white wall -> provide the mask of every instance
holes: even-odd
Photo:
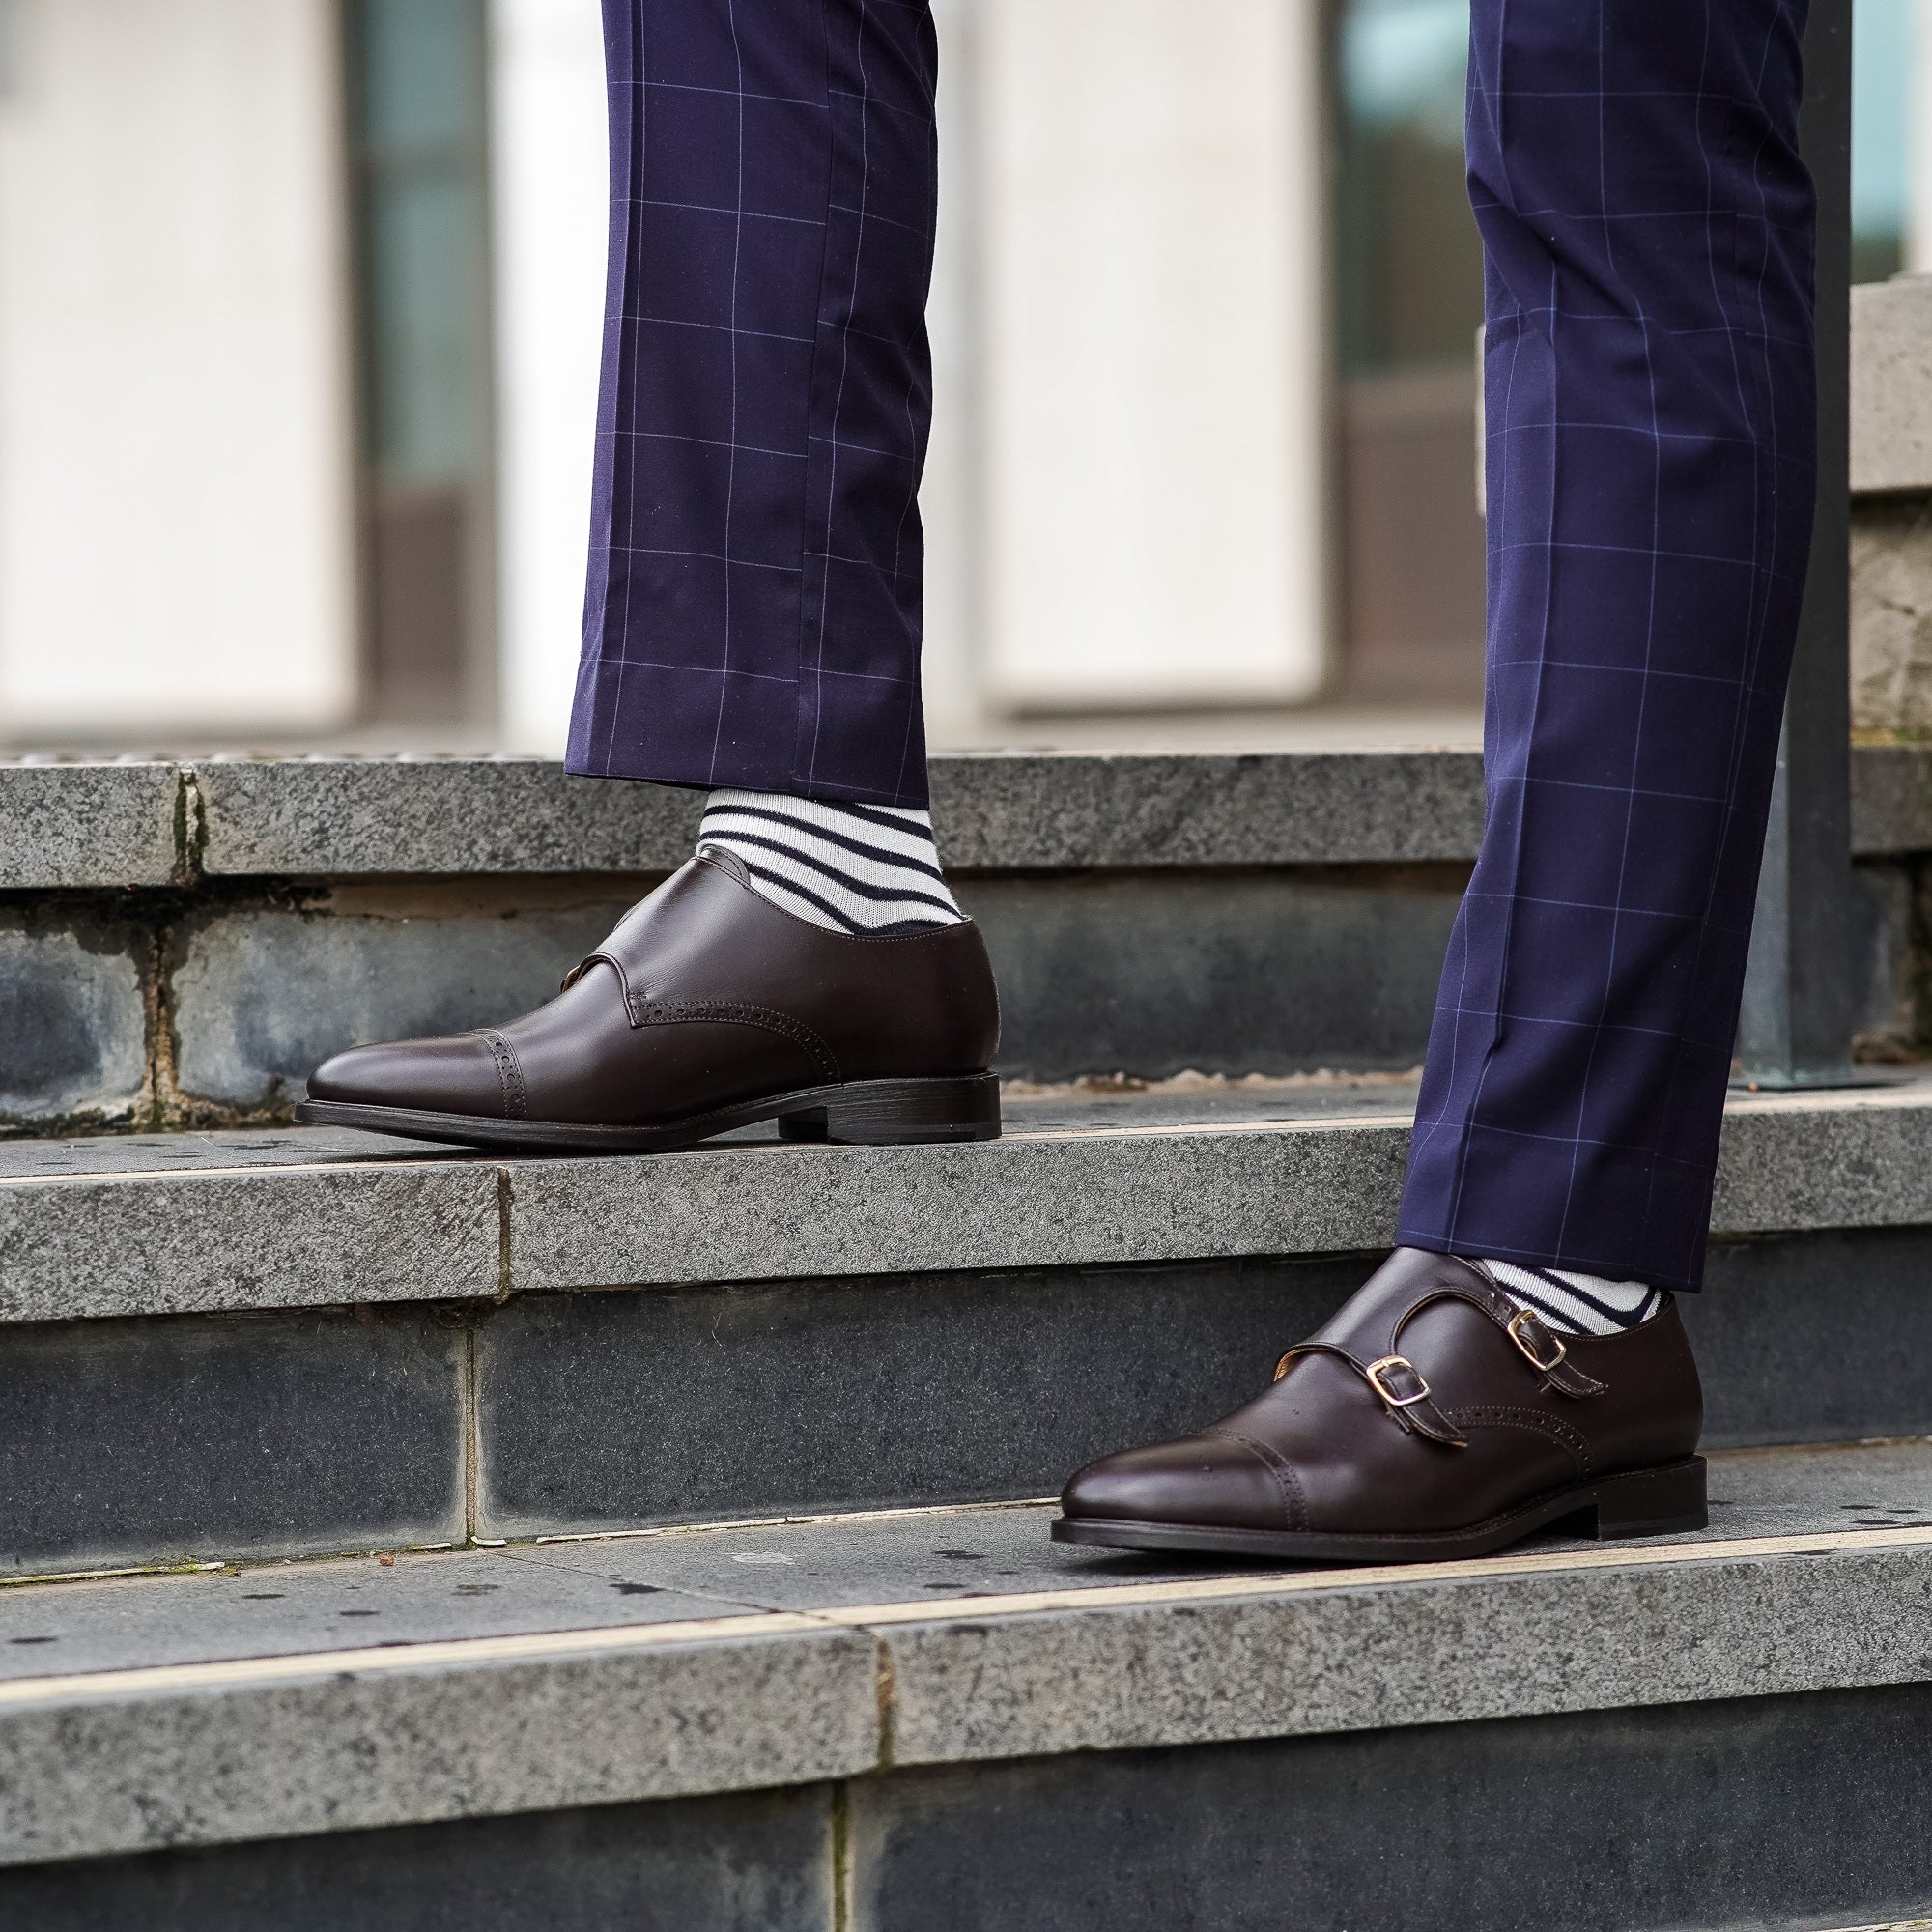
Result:
[[[349,715],[355,696],[350,401],[337,54],[331,0],[13,0],[9,71],[0,99],[0,735],[160,733],[172,727],[323,728]]]
[[[1043,707],[1297,699],[1321,680],[1325,636],[1323,363],[1318,9],[1277,0],[982,0],[977,82],[980,158],[988,668],[993,696],[1009,704]]]
[[[1267,0],[934,0],[941,35],[941,212],[932,307],[936,414],[923,500],[928,551],[925,681],[933,739],[973,727],[985,704],[1089,705],[1294,699],[1322,675],[1325,622],[1319,87],[1312,9]],[[505,743],[553,752],[562,745],[579,644],[606,249],[606,163],[600,31],[591,0],[493,0],[493,78]]]
[[[501,739],[513,750],[559,753],[565,741],[581,635],[607,256],[608,165],[600,10],[595,0],[493,0],[491,14],[493,209],[498,421]]]
[[[513,749],[556,753],[564,745],[580,643],[607,249],[607,146],[601,29],[594,0],[492,0],[494,282],[497,348],[502,741]],[[934,0],[942,36],[943,206],[931,321],[937,369],[934,435],[923,500],[928,539],[926,707],[937,732],[979,714],[976,461],[973,399],[970,101],[961,98],[972,20],[972,0]]]

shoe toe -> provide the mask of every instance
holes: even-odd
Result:
[[[495,1056],[480,1036],[469,1035],[356,1047],[334,1056],[316,1070],[307,1083],[308,1099],[421,1111],[499,1117],[504,1113],[501,1078]]]
[[[1285,1527],[1286,1506],[1282,1483],[1264,1460],[1241,1441],[1210,1435],[1197,1435],[1104,1457],[1081,1469],[1068,1482],[1062,1495],[1063,1513],[1069,1518],[1278,1529]]]

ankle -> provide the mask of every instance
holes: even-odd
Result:
[[[1521,1264],[1487,1258],[1462,1257],[1487,1274],[1510,1296],[1534,1308],[1548,1325],[1565,1333],[1608,1336],[1636,1327],[1660,1313],[1669,1300],[1668,1293],[1637,1281],[1615,1281],[1577,1271]]]
[[[723,846],[742,861],[754,891],[785,911],[827,929],[848,933],[900,931],[959,923],[964,919],[945,880],[934,844],[929,813],[922,810],[851,805],[739,790],[712,791],[699,831],[699,846]]]

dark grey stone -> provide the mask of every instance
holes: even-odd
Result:
[[[15,907],[0,913],[0,1123],[124,1123],[141,1104],[147,1085],[147,1003],[141,956],[146,941],[131,925],[55,908]]]
[[[1442,958],[1467,872],[1462,867],[1372,869],[1090,872],[1048,876],[959,880],[960,902],[984,927],[1000,985],[1003,1018],[1000,1067],[1009,1077],[1050,1081],[1114,1070],[1158,1079],[1182,1071],[1283,1073],[1320,1068],[1404,1068],[1419,1064],[1425,1051]]]
[[[926,1277],[521,1298],[491,1318],[478,1332],[479,1525],[485,1535],[521,1536],[640,1523],[1051,1494],[1079,1463],[1127,1441],[1177,1431],[1221,1413],[1255,1391],[1284,1348],[1318,1324],[1363,1277],[1362,1262],[1342,1260]]]
[[[1867,856],[1932,849],[1932,747],[1921,745],[1855,745],[1852,759],[1852,844],[1856,854]]]
[[[388,1564],[370,1554],[149,1577],[71,1580],[0,1590],[0,1682],[251,1658],[291,1657],[376,1645],[420,1644],[519,1634],[707,1619],[737,1613],[733,1604],[670,1589],[627,1593],[620,1582],[491,1548],[388,1551]]]
[[[1396,1932],[1654,1932],[1654,1927],[1827,1928],[1915,1915],[1932,1903],[1932,1687],[1915,1686],[1181,1749],[1096,1754],[869,1777],[851,1785],[852,1932],[978,1932],[1009,1926],[1055,1932],[1356,1932],[1369,1925]]]
[[[1310,1331],[1363,1278],[1367,1258],[976,1274],[524,1297],[489,1319],[478,1339],[482,1517],[489,1534],[518,1536],[662,1521],[1050,1494],[1089,1456],[1210,1419],[1255,1392],[1281,1349]],[[1683,1298],[1705,1379],[1711,1447],[1932,1433],[1932,1389],[1919,1368],[1932,1273],[1932,1229],[1800,1236],[1716,1246],[1707,1293]]]
[[[198,917],[183,932],[172,979],[178,1083],[185,1097],[248,1113],[293,1105],[313,1069],[329,1055],[355,1044],[461,1031],[516,1017],[554,996],[563,974],[603,939],[647,882],[626,895],[605,879],[560,901],[556,887],[437,897],[348,891],[316,905],[240,907]]]
[[[1709,1447],[1932,1435],[1932,1382],[1923,1366],[1932,1338],[1932,1227],[1814,1233],[1712,1244],[1704,1293],[1679,1298],[1698,1357],[1706,1394],[1706,1441]]]
[[[438,874],[617,872],[669,868],[689,854],[702,795],[683,788],[568,778],[556,763],[533,758],[299,758],[209,759],[180,770],[168,763],[0,767],[0,816],[23,835],[6,841],[0,887],[162,885],[193,858],[210,876],[355,877]],[[1472,859],[1483,824],[1480,754],[1468,749],[1236,753],[965,753],[936,755],[931,764],[934,815],[946,862],[966,870],[1112,867],[1407,863]],[[1853,845],[1863,854],[1932,845],[1932,757],[1924,747],[1865,746],[1854,753]]]
[[[186,862],[186,827],[182,774],[172,762],[133,759],[109,763],[67,762],[0,762],[0,890],[164,886],[181,876]]]
[[[0,1576],[187,1557],[292,1553],[445,1541],[465,1534],[460,1392],[466,1336],[435,1317],[385,1311],[17,1326],[0,1334]]]
[[[151,1151],[147,1172],[128,1172],[114,1160],[117,1144],[101,1135],[85,1144],[106,1150],[105,1174],[0,1180],[0,1321],[19,1322],[441,1299],[494,1294],[500,1283],[501,1219],[497,1175],[489,1165],[465,1159],[323,1158],[309,1165],[287,1163],[285,1148],[256,1166],[243,1154],[226,1169],[196,1164],[192,1143],[178,1161]]]
[[[56,1932],[833,1932],[833,1790],[822,1785],[747,1795],[594,1807],[0,1871],[0,1923]]]
[[[1432,861],[1472,857],[1483,814],[1479,753],[1463,750],[1284,753],[1101,753],[1035,752],[942,754],[932,761],[933,813],[946,863],[961,869]],[[439,873],[647,870],[675,866],[690,854],[702,794],[672,787],[568,778],[557,764],[531,759],[319,758],[204,761],[193,775],[207,827],[200,859],[208,873],[330,877]]]
[[[944,861],[963,869],[1273,866],[1306,864],[1404,863],[1472,859],[1480,838],[1484,810],[1480,753],[1461,750],[1276,753],[977,753],[942,754],[930,760],[933,820]]]
[[[377,875],[632,871],[671,869],[689,857],[702,807],[703,793],[658,785],[567,777],[558,763],[529,758],[429,758],[239,759],[203,761],[193,775],[206,825],[200,864],[209,874],[351,878]]]
[[[523,1160],[507,1166],[510,1236],[508,1286],[514,1291],[808,1279],[1362,1251],[1390,1241],[1409,1134],[1401,1119],[1380,1115],[1314,1125],[1279,1122],[1151,1129],[1011,1131],[992,1142],[910,1147],[714,1146],[657,1155]]]
[[[1201,1582],[1217,1574],[1253,1577],[1254,1565],[1236,1557],[1136,1554],[1053,1543],[1048,1534],[1058,1504],[990,1505],[712,1526],[705,1530],[519,1546],[501,1553],[504,1565],[571,1570],[617,1588],[628,1582],[796,1612],[1179,1579]],[[1910,1441],[1715,1451],[1710,1462],[1711,1522],[1690,1540],[1786,1537],[1932,1520],[1932,1443]],[[1507,1624],[1499,1597],[1482,1632],[1494,1656],[1522,1641],[1522,1624]],[[1546,1533],[1515,1553],[1544,1556],[1555,1550],[1601,1551],[1597,1541]],[[1466,1628],[1450,1635],[1458,1668],[1479,1678],[1488,1666]],[[1867,1577],[1860,1624],[1868,1634],[1878,1623],[1880,1593]],[[1350,1613],[1342,1641],[1360,1647],[1367,1620]],[[1254,1690],[1236,1675],[1232,1699],[1255,1713]],[[1413,1662],[1424,1638],[1419,1614],[1404,1633]],[[1647,1639],[1650,1685],[1658,1681],[1659,1649]],[[1315,1660],[1305,1649],[1297,1654],[1308,1684]],[[895,1729],[901,1753],[905,1743],[903,1706]],[[1570,1670],[1563,1689],[1575,1690],[1579,1672]],[[1144,1705],[1149,1682],[1143,1669],[1138,1688]],[[1196,1691],[1195,1716],[1210,1701]]]
[[[1922,996],[1917,961],[1917,867],[1909,863],[1870,861],[1853,867],[1850,904],[1853,924],[1847,936],[1858,989],[1856,1028],[1869,1041],[1889,1040],[1898,1049],[1913,1050],[1920,1034],[1919,1009]]]

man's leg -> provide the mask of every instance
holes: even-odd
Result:
[[[923,549],[917,492],[931,413],[925,320],[936,210],[935,39],[926,0],[790,6],[772,0],[605,0],[611,170],[611,261],[584,634],[568,760],[570,771],[719,788],[702,837],[736,851],[758,890],[797,916],[844,932],[959,921],[930,836],[920,686]]]
[[[605,0],[612,197],[610,276],[583,652],[568,760],[574,772],[897,807],[926,805],[919,672],[923,550],[916,495],[931,409],[924,311],[931,263],[936,184],[933,28],[925,5],[832,0]]]
[[[1804,0],[1474,0],[1470,86],[1469,175],[1488,262],[1490,668],[1486,736],[1490,810],[1482,854],[1453,939],[1429,1054],[1396,1254],[1254,1403],[1195,1437],[1101,1460],[1070,1482],[1057,1536],[1080,1542],[1376,1560],[1479,1552],[1577,1513],[1604,1528],[1653,1532],[1704,1520],[1698,1381],[1668,1289],[1697,1286],[1778,728],[1808,545],[1815,465],[1810,183],[1796,152]]]
[[[1543,7],[1475,0],[1469,121],[1471,192],[1486,247],[1490,613],[1486,839],[1451,942],[1425,1077],[1398,1238],[1418,1247],[1689,1290],[1698,1283],[1779,724],[1809,539],[1815,461],[1810,182],[1795,151],[1803,0]]]
[[[711,788],[696,858],[629,915],[544,1009],[479,1034],[355,1049],[317,1070],[300,1118],[481,1144],[657,1149],[775,1117],[789,1137],[896,1141],[981,1139],[997,1132],[996,1002],[982,940],[954,905],[937,863],[928,821],[919,680],[922,554],[916,497],[931,402],[923,319],[934,213],[933,34],[926,0],[605,0],[612,166],[611,253],[584,644],[568,760],[571,771]]]

